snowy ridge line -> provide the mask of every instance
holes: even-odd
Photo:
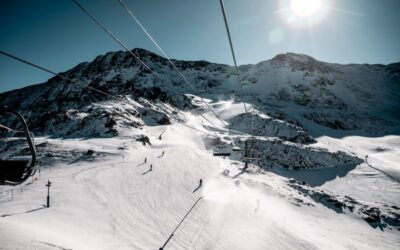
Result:
[[[152,73],[158,79],[163,83],[165,83],[165,81],[156,73],[144,62],[139,58],[115,35],[108,29],[97,19],[82,6],[77,0],[73,0],[76,5],[86,14],[97,24],[108,34],[121,46],[129,53]],[[217,114],[211,109],[207,103],[203,101],[210,110],[216,115],[218,119],[220,119],[223,124],[225,124],[225,122],[217,116]],[[203,117],[203,118],[207,120],[212,126],[216,126],[212,123],[206,118],[201,114],[199,115]],[[190,85],[193,90],[195,91],[193,85]]]
[[[137,60],[144,66],[153,74],[159,79],[161,80],[161,77],[157,74],[145,63],[130,51],[128,47],[119,39],[97,19],[82,6],[77,0],[73,0],[74,3],[86,14],[97,24],[108,34],[121,46],[125,49]]]
[[[225,123],[226,122],[222,120],[208,104],[208,103],[204,101],[202,96],[199,95],[199,91],[198,91],[194,88],[193,84],[188,81],[188,80],[176,66],[171,60],[164,50],[161,47],[144,27],[138,19],[131,11],[127,5],[121,0],[118,0],[119,2],[132,18],[139,26],[147,36],[159,50],[168,61],[178,73],[188,86],[190,86],[195,93],[199,96],[201,100],[210,110],[224,125]],[[209,122],[212,124],[210,121]]]
[[[169,57],[166,53],[155,40],[144,27],[138,19],[132,12],[128,7],[122,0],[118,0],[119,2],[124,8],[128,13],[145,33],[149,38],[155,45],[164,56],[171,64],[171,65],[175,66],[172,62]],[[176,70],[179,72],[180,72],[178,69]]]
[[[132,103],[125,100],[120,97],[113,95],[90,86],[87,86],[90,84],[86,82],[82,83],[78,82],[78,80],[67,77],[59,73],[57,73],[49,69],[31,62],[10,54],[0,50],[0,54],[2,54],[10,58],[26,64],[51,74],[57,77],[59,77],[68,82],[72,82],[81,86],[85,88],[87,88],[98,93],[111,97],[115,99],[119,99],[123,102],[129,105],[132,105]]]
[[[110,94],[94,88],[90,86],[83,84],[80,83],[75,80],[71,79],[53,71],[47,69],[43,67],[37,65],[30,62],[17,57],[3,51],[0,51],[0,53],[6,56],[11,58],[29,65],[44,71],[54,75],[57,76],[58,76],[65,80],[74,82],[75,83],[91,90],[108,96],[112,97],[114,96]]]
[[[195,91],[196,91],[194,87],[181,72],[171,60],[169,56],[166,53],[155,40],[144,27],[138,19],[131,11],[128,7],[122,0],[118,0],[120,3],[132,18],[139,26],[147,36],[159,50],[163,55],[169,62],[178,73],[191,88]],[[204,102],[203,99],[202,102]]]
[[[173,231],[170,235],[166,242],[163,245],[160,249],[164,249],[164,248],[168,243],[173,236],[176,231],[186,218],[191,212],[195,206],[199,203],[200,200],[204,198],[204,196],[200,196],[192,206],[190,209],[183,218]]]
[[[156,73],[144,62],[131,51],[121,40],[106,27],[85,8],[77,1],[79,0],[73,0],[74,3],[87,15],[97,24],[121,46],[137,60],[147,69],[158,79],[163,83],[165,83],[165,81]],[[206,105],[215,116],[221,121],[223,125],[225,125],[225,121],[224,121],[216,114],[214,110],[212,110],[210,106],[203,100],[202,102]],[[193,85],[187,82],[196,94],[197,92]],[[205,119],[206,119],[203,115],[199,114]],[[215,125],[211,123],[211,125],[215,126]]]
[[[3,51],[0,51],[0,54],[2,54],[8,57],[16,60],[29,65],[36,68],[49,73],[55,76],[57,76],[63,79],[64,80],[72,82],[77,84],[83,87],[107,96],[110,97],[112,97],[118,99],[119,97],[113,95],[97,89],[82,83],[81,83],[74,79],[67,77],[43,67],[33,63],[20,58],[10,54]],[[123,100],[122,101],[130,105],[132,104]]]
[[[57,76],[67,81],[68,81],[72,82],[89,89],[112,98],[121,100],[123,102],[129,105],[133,105],[130,102],[120,98],[120,97],[107,93],[92,87],[79,82],[75,79],[70,79],[72,78],[67,77],[48,69],[28,61],[15,56],[10,54],[3,51],[0,51],[0,53],[8,57],[21,62],[29,65],[36,68],[49,73],[55,76]],[[215,136],[208,133],[195,128],[182,122],[177,121],[179,120],[174,120],[175,122],[183,125],[187,127],[200,132],[211,136]],[[210,122],[207,118],[200,113],[199,114],[199,115],[208,121],[211,125],[216,126]],[[182,113],[179,109],[178,112],[182,114]]]

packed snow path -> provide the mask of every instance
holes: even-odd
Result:
[[[14,197],[0,203],[0,214],[10,216],[0,217],[0,248],[13,249],[159,249],[199,197],[203,197],[175,232],[165,249],[397,249],[400,244],[399,232],[395,230],[382,231],[371,227],[365,221],[350,215],[338,213],[311,200],[312,205],[298,206],[289,199],[298,192],[286,185],[285,178],[269,172],[254,171],[250,174],[240,170],[241,166],[227,159],[212,156],[211,150],[206,150],[205,135],[178,124],[168,126],[146,127],[142,132],[149,136],[152,146],[144,146],[133,140],[128,135],[110,139],[64,140],[53,140],[54,143],[66,144],[108,152],[104,157],[100,153],[90,161],[80,160],[43,170],[39,181],[15,189]],[[44,186],[49,178],[53,183],[51,191],[52,203],[50,208],[40,209],[45,202],[46,190]],[[161,141],[157,139],[166,128]],[[202,187],[198,188],[201,177],[203,181]]]

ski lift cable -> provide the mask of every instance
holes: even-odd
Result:
[[[81,83],[74,79],[69,78],[62,75],[46,68],[38,65],[5,52],[0,50],[0,54],[2,54],[10,58],[29,65],[33,67],[49,73],[55,76],[57,76],[67,81],[69,81],[77,84],[81,86],[97,92],[104,95],[117,99],[121,98],[120,97],[113,95],[97,89]],[[208,133],[179,121],[179,120],[174,119],[175,122],[202,133],[207,135],[214,136],[214,135]],[[121,101],[129,105],[133,104],[123,99]]]
[[[243,91],[243,86],[241,82],[240,76],[238,68],[234,51],[234,49],[231,37],[228,23],[225,9],[223,0],[220,0],[220,3],[226,29],[232,55],[236,73],[238,81],[239,87],[240,85],[240,90],[242,98],[244,98]],[[244,106],[245,112],[247,112],[246,104],[245,103],[243,99],[242,101]]]
[[[17,131],[8,127],[4,125],[0,124],[0,129],[4,129],[8,131],[6,132],[18,132],[18,133],[23,131]]]
[[[129,53],[140,63],[147,69],[158,79],[163,83],[165,84],[165,81],[155,72],[143,61],[130,50],[121,40],[106,27],[96,18],[85,8],[76,0],[72,0],[80,9],[98,25],[122,47]],[[199,113],[199,115],[209,122],[212,126],[217,127],[203,115]]]
[[[109,35],[122,47],[126,50],[139,62],[154,75],[160,80],[162,81],[161,77],[156,73],[144,62],[129,49],[121,40],[117,37],[106,27],[86,9],[76,0],[71,0],[87,15],[97,24]]]
[[[177,122],[180,123],[182,125],[197,131],[209,136],[211,136],[218,137],[218,136],[211,134],[196,128],[191,126],[184,123]]]
[[[73,0],[76,5],[87,15],[97,24],[110,36],[121,46],[129,53],[140,63],[147,69],[158,79],[163,83],[165,83],[163,79],[156,73],[143,61],[130,50],[123,42],[106,27],[85,8],[76,0]],[[201,114],[199,112],[199,115],[209,122],[211,125],[215,126],[211,121]],[[173,92],[177,94],[175,91],[171,91]]]
[[[8,57],[16,60],[29,65],[36,68],[49,73],[55,76],[57,76],[67,81],[70,81],[89,89],[96,92],[106,95],[110,97],[115,97],[103,91],[99,90],[87,85],[80,83],[73,79],[71,79],[60,74],[43,67],[30,62],[15,56],[10,54],[3,51],[0,51],[0,54],[2,54]]]
[[[129,8],[122,0],[118,0],[119,2],[122,6],[128,13],[131,17],[139,26],[142,30],[159,50],[183,79],[184,79],[185,83],[191,87],[193,91],[197,94],[198,91],[195,88],[187,79],[176,66],[169,57],[166,53],[150,34],[145,28],[135,15],[132,12]],[[198,95],[201,99],[201,100],[214,115],[224,124],[226,123],[226,122],[222,120],[214,110],[210,107],[208,103],[204,101],[202,97]],[[78,4],[76,0],[72,0],[76,3],[77,3],[80,8],[87,14],[91,16],[93,20],[95,20],[98,24],[102,26],[103,30],[107,31],[105,27],[97,20],[92,16],[79,4]],[[239,78],[239,76],[236,61],[233,51],[233,47],[231,46],[232,51],[235,64],[236,71]],[[231,43],[230,35],[228,29],[228,35]],[[201,116],[211,123],[209,120],[200,114]],[[116,38],[115,34],[111,37]],[[246,111],[246,107],[244,102],[243,101],[245,109]],[[239,81],[240,86],[241,86],[240,81],[240,77],[239,79],[238,77]],[[111,35],[112,33],[110,32],[106,32]],[[126,46],[123,47],[128,50]],[[159,78],[161,81],[163,80]]]
[[[191,87],[191,88],[201,99],[201,100],[214,115],[224,124],[226,123],[225,121],[221,119],[219,115],[210,107],[208,103],[204,101],[202,97],[199,95],[199,91],[197,91],[193,84],[188,80],[178,68],[172,61],[168,55],[166,53],[156,41],[150,34],[143,25],[138,19],[132,12],[123,0],[118,0],[118,1],[127,12],[130,16],[142,30],[146,35],[158,49],[162,54],[168,61],[177,72],[187,85]]]
[[[41,70],[51,74],[57,77],[59,77],[66,81],[72,82],[85,88],[87,88],[91,90],[106,96],[111,97],[116,99],[120,98],[120,97],[113,95],[95,88],[79,82],[75,79],[70,78],[63,75],[59,73],[57,73],[44,67],[38,65],[23,59],[0,50],[0,54],[2,54],[8,57],[18,61],[24,63]],[[132,103],[128,102],[123,99],[121,101],[127,104],[132,105]]]

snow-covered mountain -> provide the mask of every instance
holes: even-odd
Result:
[[[191,107],[189,102],[183,94],[197,94],[214,100],[231,98],[234,93],[241,93],[233,68],[227,65],[215,64],[203,61],[173,61],[195,88],[194,90],[186,84],[166,59],[143,49],[134,49],[133,53],[150,66],[164,81],[160,81],[127,52],[111,52],[98,57],[90,63],[82,63],[62,74],[79,82],[122,98],[129,98],[137,102],[137,106],[119,110],[106,105],[94,104],[110,98],[73,83],[55,77],[44,83],[0,94],[0,104],[21,110],[29,119],[31,128],[38,134],[65,136],[95,136],[114,135],[118,132],[114,127],[121,125],[140,127],[145,124],[150,125],[168,123],[171,118],[165,114],[174,112],[174,108],[181,109]],[[279,119],[292,118],[296,121],[300,121],[304,118],[326,127],[341,130],[351,130],[370,135],[381,135],[387,133],[389,128],[398,123],[400,104],[400,64],[382,65],[341,65],[322,62],[306,55],[288,53],[279,55],[272,59],[253,65],[240,66],[244,95],[239,97],[248,102],[252,102],[252,96],[256,97],[256,106],[275,118]],[[172,106],[157,105],[154,101],[170,104]],[[147,115],[153,118],[145,122]]]
[[[382,65],[343,65],[321,62],[309,56],[291,53],[283,54],[254,65],[239,66],[243,89],[238,85],[234,67],[202,61],[173,61],[194,87],[188,86],[164,58],[143,49],[133,49],[134,53],[161,77],[161,81],[126,52],[110,52],[89,63],[82,63],[61,75],[78,80],[78,84],[55,77],[44,83],[0,94],[0,104],[16,109],[25,116],[34,134],[41,170],[23,186],[16,188],[0,187],[0,249],[159,249],[164,243],[168,249],[397,249],[400,244],[400,170],[398,166],[400,151],[400,64]],[[0,131],[0,158],[27,158],[28,151],[24,141],[14,132]],[[52,179],[52,207],[44,210],[41,205],[45,195],[44,183]],[[11,117],[0,117],[2,124],[18,130],[18,123]],[[106,92],[113,96],[103,95],[85,88],[81,84]],[[244,169],[243,159],[252,156],[248,169]],[[214,156],[212,152],[230,152],[225,156]],[[243,100],[250,112],[244,112]]]

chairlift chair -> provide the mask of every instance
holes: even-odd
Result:
[[[230,148],[224,145],[225,146],[218,146],[213,148],[213,156],[230,156],[231,154]]]
[[[24,117],[16,111],[9,109],[6,107],[0,107],[0,115],[3,115],[11,113],[18,117],[23,126],[23,130],[25,134],[26,139],[28,143],[31,155],[31,161],[27,160],[8,160],[0,159],[0,185],[9,185],[13,186],[18,185],[22,183],[35,173],[34,168],[36,164],[36,151],[33,139],[25,121]]]
[[[232,149],[233,152],[241,152],[242,150],[240,147],[234,146]]]

